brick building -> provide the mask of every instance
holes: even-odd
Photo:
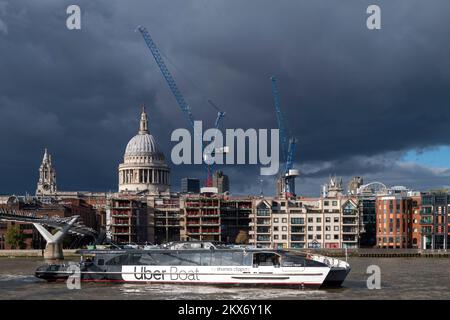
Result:
[[[376,201],[376,213],[377,235],[377,247],[382,248],[412,248],[413,206],[413,196],[418,194],[403,187],[392,187],[383,194],[378,195]]]

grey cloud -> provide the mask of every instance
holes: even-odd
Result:
[[[146,25],[160,47],[173,63],[169,65],[196,118],[212,124],[216,113],[205,100],[212,99],[226,111],[225,128],[276,128],[269,76],[274,73],[279,79],[282,105],[292,133],[299,138],[297,161],[301,170],[309,168],[299,180],[299,189],[313,193],[330,172],[347,177],[354,174],[388,180],[395,176],[417,186],[444,183],[433,170],[424,168],[415,175],[404,167],[387,165],[383,161],[394,163],[405,150],[447,144],[450,139],[448,106],[450,99],[450,46],[447,33],[450,23],[447,17],[450,7],[447,1],[435,1],[431,4],[416,0],[406,2],[378,1],[382,9],[382,31],[370,32],[365,27],[365,9],[372,1],[350,1],[346,3],[327,1],[244,1],[232,0],[162,1],[78,1],[82,11],[82,30],[75,32],[65,29],[66,9],[70,1],[29,1],[0,2],[0,18],[8,27],[6,34],[0,32],[0,137],[3,147],[0,159],[1,193],[33,191],[42,150],[46,146],[54,154],[60,189],[116,190],[117,168],[127,142],[136,132],[140,105],[146,103],[150,116],[150,128],[168,158],[171,149],[170,134],[172,129],[188,126],[142,39],[134,30],[138,24]],[[230,167],[220,166],[231,175],[233,193],[259,193],[258,166]],[[172,184],[177,187],[182,176],[198,176],[204,181],[203,167],[172,166]],[[264,181],[266,193],[273,190],[273,178]]]

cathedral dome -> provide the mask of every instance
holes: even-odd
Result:
[[[139,134],[134,136],[128,143],[125,151],[125,155],[134,156],[147,155],[161,152],[160,151],[153,136],[147,133],[144,134]]]
[[[141,114],[139,133],[130,139],[125,149],[124,160],[119,166],[119,192],[165,192],[169,190],[170,180],[170,170],[167,164],[163,153],[157,144],[155,138],[149,133],[147,116],[144,107]]]

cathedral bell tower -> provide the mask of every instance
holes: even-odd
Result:
[[[43,159],[39,169],[39,179],[37,185],[36,194],[37,196],[41,195],[49,195],[53,194],[57,192],[56,179],[56,172],[52,164],[51,155],[48,154],[47,149],[45,149]]]

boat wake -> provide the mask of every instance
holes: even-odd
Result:
[[[28,275],[12,274],[0,274],[0,282],[14,281],[29,282],[36,282],[36,278],[33,276]]]
[[[160,297],[164,299],[218,299],[235,299],[239,300],[260,299],[297,299],[302,296],[310,298],[315,297],[319,298],[325,296],[327,292],[320,290],[307,289],[303,290],[293,289],[278,289],[266,288],[262,291],[261,288],[233,287],[228,288],[220,287],[196,285],[192,286],[188,285],[160,284],[143,285],[135,284],[121,284],[120,292],[125,296],[145,298],[148,297]]]

